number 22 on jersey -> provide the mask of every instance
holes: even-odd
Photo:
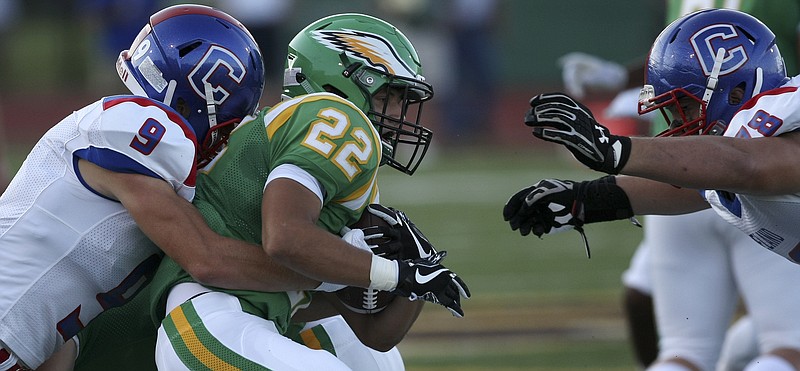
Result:
[[[332,162],[351,180],[362,171],[360,166],[367,163],[373,150],[373,145],[370,139],[370,134],[360,127],[352,128],[348,117],[345,113],[333,108],[324,108],[316,115],[324,120],[313,121],[302,144],[318,153]],[[337,141],[349,134],[351,140]]]

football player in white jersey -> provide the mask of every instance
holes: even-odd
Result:
[[[719,292],[724,291],[729,298],[733,291],[756,286],[758,293],[741,292],[752,312],[765,316],[778,316],[800,310],[800,295],[791,295],[794,289],[792,282],[800,278],[800,274],[790,263],[766,250],[743,247],[755,243],[744,234],[730,246],[731,239],[741,232],[734,226],[719,218],[713,210],[707,209],[695,213],[673,216],[648,215],[643,218],[644,236],[623,276],[625,291],[624,301],[629,330],[637,359],[643,369],[655,361],[658,355],[658,336],[662,338],[663,357],[672,359],[681,356],[696,360],[697,364],[710,365],[716,357],[719,370],[736,370],[758,355],[757,330],[770,327],[752,325],[752,318],[744,317],[731,326],[719,351],[723,336],[721,329],[728,325],[724,319],[730,316],[730,309],[720,297]],[[638,94],[644,82],[644,63],[629,66],[626,75],[624,66],[582,53],[571,53],[561,59],[566,92],[577,99],[587,91],[617,90],[626,82],[631,89],[618,93],[605,112],[605,117],[620,116],[640,119],[646,125],[655,117],[654,127],[660,132],[665,125],[656,112],[640,117],[637,111]],[[708,8],[733,8],[755,16],[768,25],[776,35],[776,40],[789,73],[796,73],[798,50],[797,42],[800,1],[780,0],[765,2],[754,0],[732,1],[710,0],[671,0],[666,2],[668,23],[693,11]],[[766,268],[756,271],[748,268],[750,264],[740,264],[754,259],[764,260],[758,265]],[[693,285],[698,275],[715,285]],[[764,290],[758,281],[785,282],[770,285],[771,290]],[[740,282],[755,280],[754,284],[743,286]],[[708,234],[699,238],[689,231]],[[661,296],[654,303],[651,295]],[[714,286],[714,294],[706,292]],[[754,293],[761,299],[755,302]],[[680,344],[694,344],[687,348]],[[793,329],[785,328],[787,334]]]
[[[596,170],[636,176],[605,177],[594,181],[580,182],[547,179],[512,196],[504,210],[505,218],[524,235],[532,232],[537,235],[579,227],[586,223],[628,218],[635,214],[683,214],[711,207],[721,216],[758,243],[794,262],[800,260],[793,250],[800,240],[796,226],[800,186],[800,175],[788,159],[800,151],[800,140],[794,132],[797,120],[797,80],[789,80],[772,32],[754,17],[733,10],[709,10],[693,13],[674,22],[663,31],[652,48],[648,63],[647,82],[640,97],[640,114],[661,108],[672,127],[659,138],[630,138],[613,135],[595,120],[587,108],[564,94],[544,94],[533,98],[526,121],[537,137],[565,145],[582,163]],[[793,314],[787,313],[781,318],[772,318],[757,324],[761,331],[773,331],[777,336],[760,336],[760,344],[763,354],[747,365],[747,370],[792,370],[800,366],[800,336],[788,329],[797,328]],[[672,370],[713,368],[694,358],[655,366]],[[772,280],[740,282],[743,290],[756,293],[769,290]],[[739,265],[755,274],[765,268],[754,260]],[[698,277],[697,285],[709,284]],[[719,300],[731,300],[726,294]]]
[[[255,112],[264,87],[262,55],[244,25],[223,12],[206,6],[184,5],[171,7],[154,14],[135,40],[136,49],[121,52],[117,65],[118,74],[134,95],[108,96],[74,112],[52,127],[36,144],[0,199],[0,251],[5,257],[0,264],[0,370],[37,368],[99,313],[128,301],[148,282],[165,251],[200,282],[223,287],[249,287],[262,290],[313,287],[319,282],[273,268],[263,251],[241,241],[223,238],[210,230],[192,203],[197,167],[211,159],[235,123]]]

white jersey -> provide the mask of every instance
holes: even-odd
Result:
[[[84,159],[112,171],[142,174],[162,179],[170,184],[180,196],[190,201],[194,196],[196,139],[193,131],[179,114],[165,105],[146,98],[130,96],[116,96],[102,99],[71,114],[49,130],[37,143],[0,199],[0,292],[0,341],[29,367],[36,368],[103,310],[123,304],[151,277],[163,254],[138,228],[131,216],[119,202],[100,196],[84,183],[77,167],[78,159]]]
[[[704,195],[715,211],[728,222],[736,226],[761,245],[796,263],[800,263],[800,193],[776,196],[760,196],[707,190]],[[762,137],[772,137],[800,129],[800,93],[798,89],[800,78],[796,77],[780,87],[763,93],[746,102],[733,118],[724,135],[731,137],[755,138]],[[795,161],[798,159],[787,159],[787,161]]]

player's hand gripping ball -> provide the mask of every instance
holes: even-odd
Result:
[[[339,300],[349,309],[355,312],[363,314],[373,314],[382,311],[396,296],[390,292],[351,286],[349,286],[335,292]],[[392,227],[387,221],[377,216],[372,214],[369,210],[365,210],[360,219],[355,223],[348,227],[352,229],[383,230],[390,230]],[[374,250],[381,245],[390,242],[392,239],[381,233],[377,234],[371,234],[365,233],[365,240]],[[392,259],[390,255],[385,258]],[[381,227],[379,228],[369,228],[371,227]]]

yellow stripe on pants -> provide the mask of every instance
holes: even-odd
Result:
[[[218,357],[207,348],[203,344],[196,335],[180,306],[177,306],[170,314],[175,325],[180,335],[188,350],[202,363],[210,369],[215,370],[219,370],[232,371],[240,369],[226,362]]]

